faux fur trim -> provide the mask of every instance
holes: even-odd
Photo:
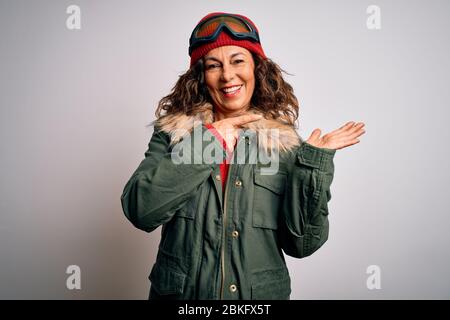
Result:
[[[265,135],[265,139],[259,139],[260,146],[269,152],[278,146],[278,150],[283,151],[290,151],[295,147],[301,144],[302,140],[293,126],[281,122],[277,120],[261,118],[263,119],[248,123],[242,126],[243,129],[253,129],[258,135],[262,134]],[[208,103],[203,106],[197,114],[190,116],[180,113],[163,116],[154,122],[161,130],[169,134],[172,144],[179,142],[183,137],[182,132],[192,132],[195,125],[201,122],[205,125],[214,122],[213,106]],[[258,114],[263,114],[260,112],[252,109],[251,113]],[[278,129],[278,134],[273,134],[273,131],[268,129]]]

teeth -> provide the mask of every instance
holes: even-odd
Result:
[[[237,85],[239,86],[235,86],[227,88],[222,89],[222,91],[226,93],[230,93],[238,90],[242,85]]]

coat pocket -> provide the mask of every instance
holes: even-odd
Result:
[[[252,277],[251,298],[253,300],[289,300],[291,292],[291,283],[289,275],[285,268],[279,268],[275,269],[263,270],[253,273]]]
[[[151,294],[153,291],[153,298],[157,299],[161,296],[165,296],[161,298],[170,298],[169,295],[175,297],[183,294],[186,280],[186,275],[183,270],[186,268],[185,261],[176,256],[172,256],[160,249],[157,258],[156,262],[153,266],[148,279],[151,281]]]
[[[280,206],[285,189],[287,178],[287,174],[279,172],[275,175],[261,175],[260,170],[255,168],[254,173],[254,191],[253,214],[253,226],[256,227],[272,229],[276,230],[278,227],[278,213],[280,209]]]
[[[158,295],[173,295],[182,294],[184,290],[185,278],[187,277],[183,274],[172,270],[171,269],[163,268],[157,264],[155,264],[150,274],[149,278],[151,282],[152,287]]]

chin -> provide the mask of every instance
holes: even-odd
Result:
[[[234,103],[232,104],[224,105],[224,110],[226,110],[234,112],[239,111],[245,109],[245,105],[241,103]]]

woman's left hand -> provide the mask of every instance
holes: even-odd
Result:
[[[352,121],[347,123],[342,127],[324,135],[320,137],[321,133],[321,129],[315,129],[310,136],[306,141],[308,143],[316,147],[322,148],[333,149],[341,149],[352,145],[360,142],[358,137],[365,133],[365,130],[363,130],[365,124],[361,122],[354,124],[356,123]]]

